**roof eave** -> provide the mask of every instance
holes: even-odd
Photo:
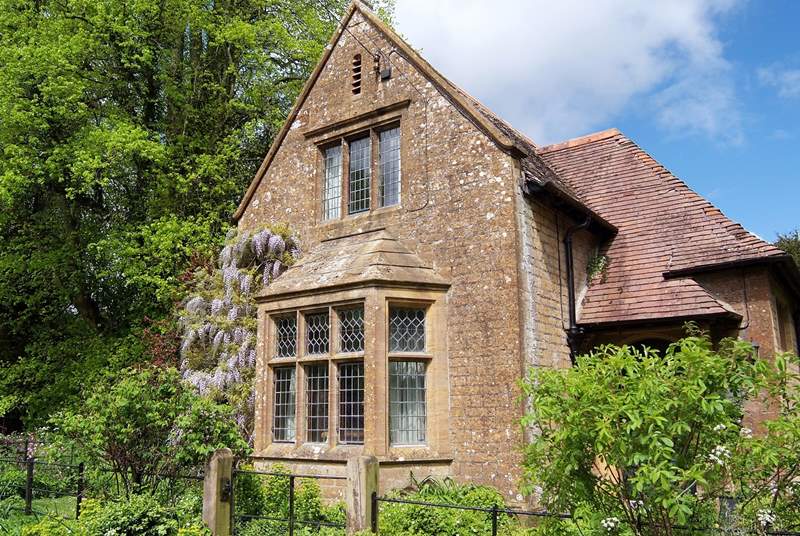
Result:
[[[593,220],[589,228],[601,235],[610,237],[617,234],[618,229],[612,224],[583,204],[579,202],[570,195],[563,191],[555,182],[551,181],[536,182],[532,180],[524,180],[522,185],[523,193],[530,198],[538,198],[543,195],[553,205],[576,217],[576,219],[582,219],[588,216]]]
[[[603,331],[613,329],[620,329],[639,328],[646,325],[654,325],[681,324],[692,321],[699,321],[703,320],[718,321],[716,320],[735,322],[740,321],[743,317],[737,313],[730,311],[720,311],[722,312],[659,317],[646,318],[626,320],[613,320],[598,322],[583,322],[579,321],[577,325],[586,332]]]

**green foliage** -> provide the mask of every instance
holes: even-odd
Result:
[[[286,535],[287,523],[275,519],[289,519],[289,507],[290,484],[288,476],[290,471],[280,465],[276,465],[269,469],[270,475],[239,473],[236,478],[236,496],[235,507],[237,516],[265,516],[273,519],[258,519],[240,521],[238,532],[250,536]],[[319,534],[335,536],[344,534],[344,530],[321,526],[314,523],[326,523],[345,524],[345,512],[342,504],[325,505],[322,501],[320,487],[314,479],[296,479],[295,486],[294,511],[297,522],[295,533],[301,535]]]
[[[788,253],[793,257],[798,266],[800,266],[800,229],[795,230],[785,234],[778,234],[778,237],[774,245]]]
[[[490,534],[492,523],[491,513],[395,503],[381,503],[380,508],[379,523],[380,533],[391,536],[420,535],[431,535]],[[460,484],[449,478],[438,480],[430,477],[418,482],[412,478],[412,491],[394,492],[389,496],[411,500],[433,503],[490,508],[505,508],[503,497],[498,491],[490,487],[467,484]],[[515,528],[515,522],[506,515],[499,515],[499,525],[504,533]]]
[[[62,519],[57,517],[49,516],[37,523],[24,526],[21,531],[21,536],[90,536],[90,534],[81,524],[76,521]]]
[[[597,275],[604,275],[608,267],[609,260],[606,255],[596,254],[590,258],[587,264],[587,279],[591,282]]]
[[[78,526],[87,534],[111,534],[129,536],[206,536],[211,533],[198,521],[186,521],[179,510],[165,507],[162,502],[149,495],[133,495],[123,501],[100,503],[96,501],[88,501],[82,510]]]
[[[523,421],[534,437],[525,454],[525,476],[527,487],[550,511],[581,511],[584,527],[599,530],[604,520],[615,517],[621,521],[620,529],[640,534],[668,533],[675,525],[709,526],[730,521],[718,518],[718,497],[729,495],[734,484],[741,514],[751,526],[754,517],[745,511],[758,495],[771,498],[797,511],[794,477],[799,469],[800,423],[796,374],[787,374],[786,356],[779,357],[774,368],[758,358],[748,342],[724,340],[716,351],[705,336],[693,334],[670,346],[665,355],[635,347],[604,346],[579,359],[577,367],[565,370],[534,370],[522,386],[532,409]],[[766,422],[767,435],[756,438],[742,423],[744,404],[758,402],[766,393],[783,402],[780,417]]]
[[[222,243],[229,217],[334,29],[346,1],[250,0],[235,2],[84,0],[0,0],[0,207],[0,412],[24,417],[29,424],[45,423],[53,409],[77,403],[83,382],[90,386],[100,371],[121,366],[108,356],[120,352],[137,362],[148,361],[148,349],[123,350],[149,323],[169,316],[184,273],[192,270]]]
[[[155,490],[159,480],[158,475],[180,473],[201,467],[216,448],[229,447],[242,452],[247,448],[232,422],[231,409],[198,396],[182,382],[177,370],[151,367],[142,369],[128,368],[112,374],[102,383],[92,387],[81,410],[65,410],[54,420],[59,433],[77,446],[82,456],[91,461],[104,460],[119,474],[128,492],[146,489]]]

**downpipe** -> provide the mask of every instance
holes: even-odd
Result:
[[[566,331],[567,335],[567,342],[570,349],[570,359],[572,366],[576,366],[576,361],[578,350],[578,346],[585,330],[577,325],[577,308],[575,290],[575,281],[573,247],[573,235],[579,231],[588,228],[592,221],[591,216],[587,216],[583,222],[572,226],[567,230],[563,240],[565,248],[565,255],[568,284],[569,325]]]

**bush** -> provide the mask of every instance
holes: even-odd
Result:
[[[765,529],[765,525],[757,526],[757,518],[776,518],[785,523],[798,518],[800,500],[795,492],[795,476],[800,470],[800,377],[795,373],[796,356],[776,356],[774,365],[757,358],[753,346],[741,340],[722,340],[716,349],[705,335],[695,332],[675,343],[662,355],[652,349],[607,345],[579,358],[577,366],[566,370],[534,370],[522,386],[531,408],[523,424],[533,432],[524,463],[527,491],[540,496],[542,504],[552,511],[580,512],[582,528],[601,532],[614,524],[614,531],[638,534],[670,533],[679,525],[698,527],[729,526],[732,520],[720,515],[719,497],[736,495],[740,519],[736,527]],[[742,423],[746,402],[762,403],[766,395],[780,415],[764,422],[765,434],[755,434]]]
[[[289,473],[286,468],[277,464],[269,470],[275,475],[263,475],[248,473],[242,473],[236,476],[236,496],[235,507],[237,516],[265,516],[273,519],[240,520],[237,532],[249,536],[262,536],[283,535],[287,533],[287,523],[280,520],[289,518],[289,478],[280,475]],[[338,503],[330,506],[323,505],[319,484],[314,479],[297,479],[295,483],[294,513],[296,522],[295,535],[322,534],[338,535],[343,534],[344,530],[327,527],[319,527],[314,523],[333,523],[345,525],[346,519],[343,505]]]
[[[140,493],[157,489],[160,475],[189,472],[200,469],[217,447],[231,447],[241,455],[247,448],[233,421],[231,409],[196,395],[192,388],[184,383],[176,369],[151,367],[142,369],[130,368],[108,375],[104,384],[92,386],[92,390],[80,411],[65,411],[54,420],[65,441],[73,443],[87,460],[104,460],[116,468],[127,493]]]
[[[48,517],[37,523],[23,527],[21,531],[21,536],[91,536],[87,530],[74,520],[65,520],[60,518]]]
[[[490,534],[492,526],[492,514],[484,512],[395,503],[381,503],[379,517],[380,533],[390,536],[426,535],[454,536],[468,534]],[[502,495],[493,488],[468,484],[459,484],[449,478],[439,480],[430,477],[418,482],[412,477],[412,491],[390,493],[390,497],[440,504],[445,504],[486,508],[506,508]],[[499,524],[504,534],[511,530],[518,528],[515,520],[502,513],[499,517]]]

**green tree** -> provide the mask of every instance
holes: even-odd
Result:
[[[163,476],[200,468],[217,448],[229,447],[242,454],[248,447],[239,434],[233,419],[232,409],[198,396],[190,386],[183,383],[177,370],[151,367],[142,369],[130,368],[108,374],[105,381],[90,388],[87,399],[80,410],[66,410],[52,419],[58,434],[77,446],[80,454],[93,464],[103,460],[120,476],[128,493],[154,490]]]
[[[222,244],[227,221],[344,11],[345,0],[257,0],[202,2],[187,0],[0,0],[0,187],[0,368],[0,408],[24,415],[30,423],[44,422],[52,409],[79,397],[81,377],[114,364],[112,357],[126,355],[129,363],[147,358],[147,348],[123,349],[130,334],[140,336],[149,319],[167,318],[179,292],[181,275],[201,264]],[[391,3],[380,8],[390,16]]]
[[[755,358],[751,344],[741,341],[725,340],[717,352],[705,336],[689,336],[670,346],[665,355],[632,347],[605,346],[579,359],[576,367],[565,370],[534,370],[523,386],[531,408],[524,422],[533,438],[525,453],[525,476],[529,491],[539,494],[544,505],[553,510],[588,511],[587,521],[598,529],[631,531],[636,534],[672,534],[677,525],[709,526],[717,521],[717,499],[728,494],[735,481],[739,498],[752,496],[755,489],[766,489],[750,480],[759,464],[759,477],[768,482],[783,463],[796,467],[796,454],[790,459],[781,454],[781,448],[794,446],[799,429],[796,404],[781,425],[776,425],[772,443],[753,439],[742,424],[744,402],[783,382],[786,388],[792,384],[763,361]],[[741,471],[743,460],[750,458],[751,467]]]
[[[790,254],[794,259],[796,263],[800,266],[800,229],[795,230],[785,234],[778,234],[778,238],[774,245]]]

